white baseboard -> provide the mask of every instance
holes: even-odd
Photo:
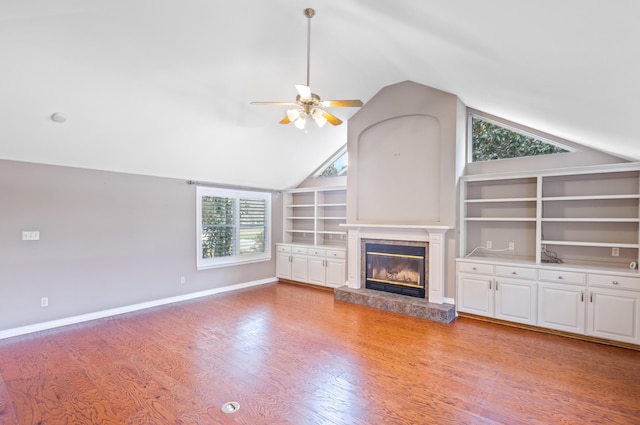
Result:
[[[443,297],[443,303],[448,304],[456,305],[455,304],[455,299],[453,298],[449,298],[445,297],[444,299]]]
[[[168,298],[131,305],[60,319],[6,330],[0,331],[0,340],[12,337],[50,329],[118,315],[141,310],[149,308],[198,298],[260,285],[279,281],[276,277],[231,285],[204,291],[186,294]]]

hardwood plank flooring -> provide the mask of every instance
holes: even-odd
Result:
[[[640,424],[640,352],[463,318],[447,325],[334,300],[331,292],[285,283],[266,285],[0,341],[0,425],[115,424],[253,424],[357,424]],[[240,411],[225,415],[219,408],[226,401],[240,402]]]

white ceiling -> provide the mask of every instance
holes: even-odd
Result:
[[[306,7],[313,7],[317,13],[311,22],[311,88],[324,99],[369,99],[385,86],[408,79],[458,95],[466,105],[583,144],[628,158],[640,159],[637,124],[640,107],[640,3],[636,0],[393,0],[236,0],[228,2],[196,0],[4,0],[0,1],[0,158],[278,189],[295,186],[346,143],[346,125],[311,130],[307,134],[293,127],[276,124],[285,114],[286,107],[249,105],[252,100],[292,101],[296,94],[294,86],[306,80]],[[331,111],[345,121],[358,109],[346,108]],[[69,118],[63,125],[49,119],[53,112],[62,112]]]

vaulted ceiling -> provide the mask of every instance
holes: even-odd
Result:
[[[637,124],[640,107],[639,1],[633,0],[523,0],[321,0],[236,0],[229,2],[194,0],[3,0],[0,4],[0,158],[279,189],[297,185],[346,142],[346,125],[301,131],[290,125],[278,125],[287,107],[249,105],[252,100],[293,101],[296,85],[306,80],[306,6],[317,10],[311,22],[311,89],[325,99],[369,99],[385,86],[409,79],[457,95],[468,106],[580,143],[628,158],[640,159]],[[332,109],[333,114],[346,121],[357,109]],[[54,112],[65,113],[67,121],[61,124],[49,119]]]

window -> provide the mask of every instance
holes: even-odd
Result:
[[[556,142],[522,131],[501,123],[471,114],[471,144],[472,162],[477,162],[501,159],[516,158],[569,152],[571,149]]]
[[[315,178],[331,177],[342,176],[346,176],[348,167],[348,155],[345,147],[335,155],[329,159],[324,167],[320,169],[321,171],[316,174]]]
[[[198,246],[197,269],[203,269],[261,261],[267,261],[271,259],[270,245],[270,228],[271,194],[267,193],[202,187],[197,187],[197,232]]]

